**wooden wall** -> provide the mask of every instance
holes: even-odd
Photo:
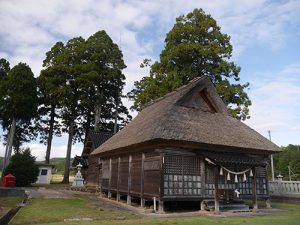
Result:
[[[88,184],[88,185],[97,186],[98,184],[99,171],[98,166],[98,157],[90,155],[88,157],[88,167],[85,172],[84,170],[83,176],[85,180]]]
[[[161,152],[151,151],[153,152],[139,153],[128,155],[122,155],[110,158],[102,158],[102,172],[100,176],[102,191],[123,195],[140,197],[146,199],[152,199],[152,197],[158,197],[163,199],[174,200],[178,199],[185,200],[197,200],[210,198],[214,198],[215,193],[216,175],[216,170],[215,166],[206,162],[202,156],[197,156],[190,153],[179,153]],[[242,181],[243,176],[238,176],[238,182],[234,183],[234,176],[232,175],[231,180],[226,180],[227,174],[225,170],[223,175],[218,176],[218,190],[233,190],[237,189],[241,191],[241,196],[246,198],[252,196],[252,188],[253,178],[248,176],[246,181]],[[266,168],[262,167],[257,167],[256,190],[258,196],[267,196],[268,192]],[[235,163],[234,165],[226,165],[226,168],[232,169],[232,171],[241,171],[246,169]]]
[[[101,159],[102,166],[101,183],[101,187],[102,191],[106,191],[112,193],[118,193],[121,195],[127,195],[140,197],[147,198],[158,197],[160,193],[160,182],[161,166],[160,153],[156,152],[148,152],[146,153],[140,153],[129,155],[123,155],[115,157],[109,158],[105,158]]]

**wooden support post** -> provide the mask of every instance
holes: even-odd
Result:
[[[219,172],[218,167],[217,165],[214,169],[215,171],[214,175],[215,174],[214,178],[215,176],[215,195],[214,193],[215,201],[215,214],[219,214],[220,210],[219,212],[219,199],[218,190],[219,176]]]
[[[116,196],[117,199],[115,200],[120,201],[120,195],[119,191],[120,185],[120,171],[121,165],[120,167],[121,163],[121,157],[118,157],[118,170],[117,185],[117,198]]]
[[[110,157],[109,162],[109,183],[108,194],[108,198],[111,198],[111,190],[110,192],[111,188],[111,184],[112,172],[112,160]]]
[[[129,159],[128,178],[128,185],[127,200],[127,204],[131,205],[131,197],[130,193],[131,189],[131,180],[132,164],[132,157],[130,154]]]
[[[254,212],[257,211],[258,207],[257,200],[257,186],[256,173],[256,169],[254,166],[253,171],[253,179],[252,186],[253,202],[253,210]]]
[[[160,200],[159,201],[159,205],[158,212],[160,213],[164,213],[164,201]]]
[[[272,208],[270,202],[270,198],[267,198],[265,201],[266,205],[266,209],[267,207],[268,209]]]
[[[145,207],[144,191],[144,165],[145,155],[146,154],[142,153],[142,157],[141,168],[141,191],[140,195],[141,199],[141,207]]]
[[[153,209],[155,213],[157,211],[156,204],[156,197],[153,197]]]
[[[102,159],[100,158],[98,158],[98,162],[99,166],[98,171],[99,171],[98,178],[99,178],[98,181],[98,187],[100,195],[101,198],[102,196]]]
[[[205,211],[205,204],[203,199],[200,203],[200,209],[201,211]]]
[[[202,158],[200,162],[200,168],[201,172],[200,170],[201,182],[201,194],[204,199],[205,195],[205,186],[206,182],[205,178],[206,180],[205,176],[206,178],[205,173],[205,162],[203,158]]]

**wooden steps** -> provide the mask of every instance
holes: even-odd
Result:
[[[249,210],[249,206],[244,203],[244,201],[240,200],[233,200],[235,201],[230,201],[228,202],[224,201],[220,201],[220,205],[219,207],[220,211],[226,212],[224,211],[237,212],[248,212]],[[205,202],[205,209],[209,211],[213,211],[214,209],[214,200],[208,200],[206,201]]]

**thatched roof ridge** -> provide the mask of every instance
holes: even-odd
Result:
[[[238,148],[247,153],[251,153],[252,149],[267,152],[275,152],[280,150],[277,146],[255,131],[243,123],[231,117],[228,113],[225,105],[216,92],[214,87],[208,78],[203,76],[193,80],[186,85],[159,99],[154,101],[141,111],[128,125],[93,152],[95,154],[107,153],[108,151],[119,150],[136,146],[142,143],[148,143],[155,140],[178,141],[203,144],[210,146],[221,146]],[[205,90],[213,106],[214,112],[205,109],[201,105],[205,106],[204,102],[195,103],[194,101],[201,98],[198,94],[203,90]],[[190,104],[200,104],[200,108],[194,107],[186,107]]]

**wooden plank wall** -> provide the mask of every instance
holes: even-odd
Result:
[[[161,172],[160,159],[160,153],[156,152],[151,152],[147,153],[143,153],[128,155],[119,156],[112,158],[106,158],[102,160],[102,182],[101,187],[103,191],[107,191],[113,193],[117,193],[123,195],[138,196],[136,197],[146,198],[159,197],[160,191],[160,176]]]
[[[118,158],[113,158],[112,161],[111,179],[110,189],[111,191],[114,190],[116,191],[117,190],[118,180]]]
[[[125,156],[121,157],[120,165],[120,169],[119,190],[121,193],[127,193],[128,191],[128,186],[129,164],[129,160],[128,156]]]

